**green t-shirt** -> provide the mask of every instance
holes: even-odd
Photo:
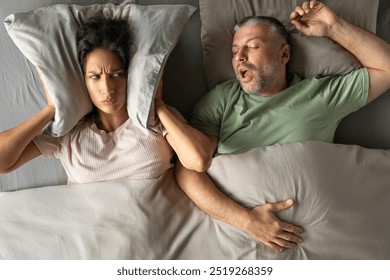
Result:
[[[365,105],[368,96],[369,80],[367,69],[363,68],[351,72],[347,75],[322,77],[315,76],[301,80],[296,74],[288,88],[271,97],[259,96],[243,92],[238,82],[234,78],[217,86],[202,98],[199,103],[195,106],[191,121],[192,125],[207,134],[220,137],[217,149],[217,154],[224,154],[239,153],[255,147],[270,145],[313,140],[331,142],[333,141],[336,129],[340,121],[347,115]]]

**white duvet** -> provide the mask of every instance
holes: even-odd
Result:
[[[70,186],[55,186],[0,193],[0,259],[7,259],[390,259],[390,151],[365,149],[357,146],[339,145],[316,142],[308,142],[257,148],[242,154],[216,157],[209,172],[221,189],[247,207],[294,197],[298,205],[280,214],[281,218],[305,228],[304,241],[298,248],[280,253],[275,252],[229,225],[211,218],[193,205],[176,184],[172,169],[155,180],[135,180],[129,179]]]

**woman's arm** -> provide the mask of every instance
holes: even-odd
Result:
[[[0,173],[6,173],[14,170],[30,160],[40,155],[39,151],[33,143],[32,140],[35,136],[39,135],[44,127],[48,123],[53,119],[55,111],[53,106],[48,105],[45,108],[30,119],[24,122],[16,127],[0,133]]]
[[[54,118],[55,112],[55,108],[52,104],[51,99],[48,94],[45,85],[44,87],[47,98],[49,104],[41,111],[26,121],[15,127],[0,133],[0,173],[7,173],[16,169],[25,163],[41,154],[38,149],[32,141],[35,136],[39,135],[44,127]],[[39,69],[37,69],[40,75]]]
[[[166,139],[175,151],[181,163],[188,169],[200,172],[207,170],[211,164],[212,154],[214,152],[206,135],[186,123],[178,116],[169,109],[164,103],[162,99],[162,82],[161,82],[156,94],[155,103],[156,112],[161,122],[168,132]]]

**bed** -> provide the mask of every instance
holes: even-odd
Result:
[[[65,172],[55,159],[36,159],[14,172],[0,176],[0,259],[271,259],[390,259],[390,220],[388,216],[390,206],[390,94],[386,93],[378,99],[344,119],[340,124],[335,137],[335,143],[305,142],[257,148],[241,154],[215,157],[208,172],[220,189],[244,206],[251,207],[269,201],[279,201],[292,196],[297,203],[294,207],[280,214],[280,218],[305,227],[304,242],[297,249],[276,253],[230,225],[212,218],[196,207],[179,188],[174,177],[174,170],[169,170],[159,178],[146,180],[125,179],[113,181],[67,186]],[[176,108],[188,119],[195,103],[215,84],[231,76],[227,66],[230,46],[223,48],[232,38],[227,26],[244,15],[259,12],[284,19],[290,8],[303,1],[287,1],[181,0],[138,0],[138,5],[159,8],[161,4],[190,6],[186,21],[172,45],[167,49],[160,66],[164,64],[164,97],[167,103]],[[16,125],[40,110],[45,104],[43,89],[33,63],[18,48],[4,27],[0,29],[1,62],[0,75],[1,92],[0,131]],[[290,70],[305,75],[348,71],[360,65],[336,46],[329,45],[330,50],[341,58],[329,62],[327,50],[312,64],[310,54],[330,42],[311,41],[293,32],[292,41],[296,60],[291,63]],[[390,2],[383,0],[371,1],[359,0],[364,9],[347,9],[356,6],[356,1],[330,1],[325,1],[345,17],[390,42]],[[0,15],[4,20],[11,14],[57,4],[119,4],[124,1],[13,1],[8,0],[0,2]],[[156,81],[161,77],[159,72],[153,77]],[[310,48],[302,50],[302,42]]]

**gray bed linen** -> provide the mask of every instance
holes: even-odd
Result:
[[[292,208],[279,214],[282,219],[302,226],[306,230],[302,237],[306,240],[296,249],[276,253],[230,225],[213,219],[197,208],[184,194],[176,184],[172,170],[167,171],[160,178],[152,180],[121,180],[70,186],[56,186],[0,193],[0,259],[7,259],[390,259],[390,220],[388,216],[390,208],[390,151],[367,149],[356,146],[340,145],[317,142],[306,142],[257,148],[242,154],[216,157],[209,172],[220,187],[239,202],[249,207],[264,203],[293,198],[298,203]]]
[[[0,130],[2,131],[18,124],[30,117],[41,109],[45,104],[45,100],[43,88],[34,68],[20,52],[7,34],[5,27],[1,24],[0,33],[0,84],[2,88],[0,95],[1,108],[0,113]],[[203,66],[200,33],[202,26],[199,13],[196,13],[194,17],[188,22],[180,39],[167,62],[164,77],[164,97],[167,103],[178,109],[188,119],[194,105],[208,90]],[[340,124],[335,136],[335,142],[347,144],[357,144],[369,148],[390,148],[390,132],[389,128],[390,112],[389,108],[390,100],[389,92],[360,110],[346,117]],[[66,175],[60,163],[55,159],[38,159],[9,174],[0,175],[0,191],[7,191],[66,183]],[[87,5],[92,3],[117,2],[122,1],[80,0],[0,0],[0,17],[4,20],[9,14],[55,4],[62,3]],[[390,43],[390,31],[389,27],[390,17],[390,0],[380,0],[377,21],[377,34]],[[143,5],[162,4],[189,4],[199,8],[199,0],[138,0],[139,4]],[[26,92],[41,93],[40,99],[36,94],[26,94]]]

